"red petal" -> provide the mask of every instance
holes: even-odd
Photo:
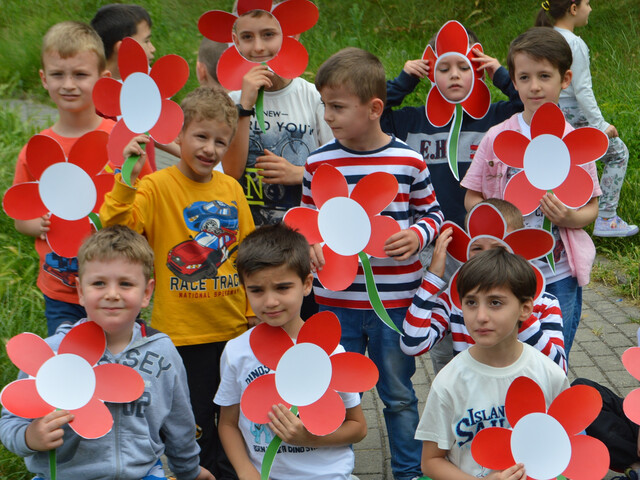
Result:
[[[591,199],[593,191],[593,180],[589,173],[580,166],[572,166],[567,177],[564,182],[552,191],[567,207],[574,208],[579,208],[586,204]]]
[[[27,144],[26,151],[26,164],[29,171],[35,180],[39,180],[42,174],[49,166],[66,161],[64,151],[58,142],[50,137],[43,135],[34,135]]]
[[[319,16],[319,11],[315,4],[307,0],[289,0],[275,6],[272,12],[280,24],[284,36],[296,35],[306,31],[313,27],[317,23]]]
[[[69,156],[69,162],[81,167],[91,178],[100,173],[108,163],[108,158],[107,145],[109,137],[108,133],[103,131],[95,130],[84,135],[77,140],[72,147]]]
[[[471,453],[475,461],[483,467],[495,470],[503,470],[512,466],[516,463],[512,455],[510,443],[512,433],[509,429],[497,427],[491,427],[484,429],[477,433],[471,444]]]
[[[632,391],[626,396],[623,402],[623,410],[626,416],[633,422],[640,425],[640,388]]]
[[[95,397],[107,402],[123,403],[135,401],[143,394],[145,386],[144,381],[140,374],[132,368],[121,364],[103,364],[95,367],[94,372],[96,376],[96,388],[94,394]]]
[[[318,210],[305,207],[295,207],[287,211],[287,212],[283,218],[284,223],[293,229],[304,235],[310,245],[322,242],[322,237],[318,228]]]
[[[357,274],[358,264],[358,259],[357,255],[346,256],[342,256],[334,252],[325,244],[322,249],[325,261],[325,264],[322,269],[318,271],[317,275],[319,280],[325,288],[335,291],[340,291],[345,289],[353,283]]]
[[[450,122],[454,112],[455,106],[444,99],[444,98],[438,89],[435,84],[433,84],[427,96],[426,109],[426,116],[431,124],[437,127],[441,127],[446,125]]]
[[[241,89],[244,75],[250,70],[258,64],[248,61],[242,57],[235,47],[233,46],[223,52],[218,62],[217,69],[217,73],[218,79],[222,86],[229,90],[237,90]]]
[[[507,226],[502,214],[493,205],[487,204],[479,204],[472,209],[469,215],[467,229],[472,240],[479,235],[489,235],[501,239],[505,237]]]
[[[344,404],[339,394],[329,388],[319,400],[310,405],[299,407],[299,416],[304,425],[312,434],[320,436],[328,435],[338,429],[345,419],[346,411]]]
[[[162,98],[169,98],[176,94],[179,90],[183,88],[187,81],[189,76],[189,67],[187,62],[181,57],[177,55],[165,55],[156,61],[151,69],[150,76],[156,83],[159,89]]]
[[[530,143],[529,139],[520,133],[512,130],[505,130],[497,135],[493,145],[494,153],[498,159],[509,166],[520,169],[524,168],[524,157],[526,149]]]
[[[430,81],[434,84],[435,82],[434,72],[435,68],[435,64],[437,60],[437,56],[431,46],[432,45],[427,45],[427,46],[423,54],[422,59],[428,61],[430,66],[428,77]]]
[[[510,233],[503,240],[512,248],[513,252],[522,256],[527,260],[531,260],[543,257],[552,251],[554,247],[554,238],[550,233],[542,229],[530,228],[523,228]]]
[[[468,50],[469,42],[467,33],[464,27],[458,22],[454,20],[449,20],[439,31],[436,38],[436,50],[438,57],[448,52],[457,52],[465,56]],[[435,64],[431,68],[435,69]]]
[[[107,147],[109,162],[116,167],[121,167],[124,162],[123,151],[132,138],[133,138],[137,135],[128,129],[122,118],[115,125],[112,130],[108,140]]]
[[[507,392],[505,403],[505,411],[508,422],[511,426],[515,426],[520,419],[525,416],[532,413],[546,413],[546,407],[544,394],[536,382],[529,378],[521,376],[513,380]]]
[[[91,439],[99,438],[105,435],[110,431],[113,424],[113,419],[111,414],[106,405],[95,396],[84,406],[79,409],[69,411],[76,417],[68,424],[76,433],[84,438]]]
[[[587,385],[577,385],[569,388],[560,393],[553,401],[547,413],[555,418],[564,428],[569,436],[576,435],[584,430],[596,419],[602,408],[602,398],[596,389]],[[581,408],[576,408],[577,404]]]
[[[605,445],[599,440],[587,435],[578,435],[571,438],[571,457],[569,465],[562,474],[568,478],[584,480],[599,480],[605,477],[609,469],[609,453]]]
[[[297,339],[297,344],[304,343],[312,343],[323,349],[330,357],[339,344],[341,336],[341,327],[337,317],[333,312],[325,311],[314,314],[306,321],[300,330]]]
[[[372,233],[368,245],[362,250],[366,253],[377,258],[384,258],[388,257],[384,250],[385,243],[390,236],[400,231],[401,228],[397,221],[391,217],[383,215],[377,215],[370,218],[371,224],[371,229]]]
[[[523,171],[515,174],[507,183],[504,194],[504,199],[513,203],[522,213],[524,217],[532,213],[539,207],[541,198],[546,194],[545,190],[538,189],[531,184]]]
[[[281,327],[272,327],[265,323],[261,323],[254,328],[250,335],[250,345],[254,354],[260,362],[272,370],[276,370],[278,363],[286,351],[294,345],[288,334]]]
[[[569,150],[572,165],[583,165],[601,158],[607,152],[609,145],[609,140],[606,134],[598,129],[591,127],[584,127],[573,130],[566,135],[563,140]]]
[[[534,299],[534,302],[539,298],[542,293],[546,291],[546,281],[544,276],[538,267],[531,264],[532,269],[533,268],[536,279],[536,291]]]
[[[21,379],[13,382],[6,386],[0,393],[0,399],[3,406],[12,413],[17,416],[24,418],[40,418],[55,410],[55,407],[48,404],[41,398],[37,391],[34,379]]]
[[[358,181],[350,195],[350,198],[362,206],[370,217],[378,214],[388,206],[396,197],[398,193],[398,182],[394,175],[384,172],[376,172],[367,175]]]
[[[18,368],[28,375],[35,377],[41,366],[48,360],[54,356],[54,353],[50,346],[40,337],[32,333],[22,333],[11,338],[6,344],[7,355]]]
[[[243,414],[251,421],[258,424],[263,424],[271,422],[267,414],[271,411],[273,405],[282,404],[290,407],[291,405],[284,401],[278,393],[275,384],[275,374],[266,374],[257,378],[248,385],[241,398],[240,406]]]
[[[110,174],[101,174],[94,177],[94,183],[97,191],[97,195],[96,204],[92,211],[97,214],[104,201],[105,195],[111,191],[113,187],[114,181],[114,175]]]
[[[469,115],[475,119],[483,118],[487,113],[489,109],[491,101],[491,97],[490,92],[486,84],[480,80],[476,80],[474,83],[472,92],[466,100],[461,103],[462,107]]]
[[[8,216],[14,219],[21,220],[31,220],[42,216],[48,213],[48,209],[41,200],[39,192],[39,182],[28,182],[26,183],[17,184],[8,189],[3,198],[3,207]]]
[[[160,117],[154,126],[149,131],[150,136],[159,143],[164,144],[168,144],[172,142],[176,139],[182,128],[184,119],[184,115],[182,110],[179,105],[171,100],[163,99],[162,102],[162,108]]]
[[[462,307],[459,295],[457,288],[457,279],[459,272],[459,268],[451,278],[449,290],[450,298],[451,302],[459,309],[463,308]]]
[[[311,189],[312,197],[317,208],[320,209],[326,201],[335,197],[349,197],[347,181],[339,170],[328,164],[321,164],[314,173],[311,182]]]
[[[213,41],[221,43],[232,43],[232,30],[237,17],[230,13],[218,10],[213,10],[205,13],[201,16],[198,22],[198,28],[201,34]]]
[[[290,79],[296,78],[303,74],[308,64],[308,54],[306,48],[298,41],[291,37],[284,37],[282,45],[277,55],[272,59],[267,62],[268,66],[272,68],[275,73],[282,77]]]
[[[562,112],[558,106],[550,101],[539,107],[533,116],[531,123],[531,138],[533,139],[542,134],[550,134],[559,138],[563,137],[565,129],[565,118]]]
[[[640,347],[630,347],[622,354],[621,359],[624,366],[627,370],[635,379],[640,380]]]
[[[479,43],[475,43],[470,47],[468,52],[466,56],[470,61],[475,58],[477,58],[477,55],[472,51],[477,50],[478,50],[483,53],[483,48],[481,44]],[[484,70],[479,70],[475,67],[474,70],[475,78],[480,80],[483,78],[484,74]],[[471,65],[474,65],[474,62],[471,62]]]
[[[101,358],[104,353],[106,345],[105,333],[99,325],[91,321],[87,321],[71,329],[67,335],[62,340],[57,354],[69,353],[83,357],[90,365],[95,365]]]
[[[272,5],[272,0],[239,0],[237,6],[238,15],[242,15],[247,12],[253,10],[260,10],[271,11]]]
[[[137,41],[129,37],[127,37],[122,40],[121,46],[118,52],[118,66],[121,77],[124,81],[131,73],[140,72],[146,74],[148,73],[148,62],[146,54],[143,48]]]
[[[356,352],[343,352],[330,357],[332,365],[332,376],[330,388],[342,392],[363,392],[373,388],[376,384],[379,377],[378,370],[372,360]]]
[[[466,232],[455,223],[450,221],[446,221],[442,224],[441,233],[448,229],[452,229],[452,239],[447,248],[448,253],[461,263],[468,261],[467,254],[470,239]]]
[[[63,220],[53,214],[50,218],[51,223],[49,232],[47,234],[47,241],[52,250],[59,255],[64,257],[71,258],[77,256],[78,251],[80,246],[86,237],[90,235],[92,231],[91,225],[87,217],[74,221]]]
[[[113,78],[107,77],[101,77],[96,83],[92,92],[92,96],[95,108],[100,112],[111,117],[116,117],[121,115],[120,100],[120,94],[122,87],[122,82]]]

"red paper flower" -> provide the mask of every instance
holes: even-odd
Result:
[[[46,342],[35,334],[25,333],[13,337],[7,344],[7,354],[15,365],[32,378],[16,380],[5,387],[0,394],[0,400],[5,408],[15,415],[25,418],[40,418],[58,409],[69,410],[75,417],[69,426],[83,438],[98,438],[108,433],[114,421],[104,402],[126,403],[136,400],[144,392],[144,381],[138,372],[129,367],[118,364],[108,364],[96,365],[103,355],[106,343],[103,330],[94,322],[85,322],[73,328],[62,340],[56,355]]]
[[[65,257],[75,257],[84,238],[92,232],[92,223],[88,217],[92,212],[97,214],[106,194],[113,187],[113,174],[99,174],[108,162],[107,147],[108,133],[101,131],[92,131],[79,138],[71,149],[68,161],[61,146],[52,138],[42,135],[35,135],[29,141],[26,148],[26,163],[30,173],[37,181],[16,184],[7,191],[3,199],[3,208],[10,217],[20,220],[30,220],[51,213],[51,224],[46,238],[53,252]]]
[[[578,208],[586,204],[591,198],[593,189],[593,181],[590,174],[581,166],[595,161],[606,153],[609,144],[607,136],[597,128],[587,127],[575,129],[563,137],[565,129],[565,119],[559,107],[552,103],[545,103],[535,113],[531,122],[531,140],[517,131],[509,130],[501,132],[495,139],[493,148],[496,156],[507,165],[521,170],[510,179],[505,189],[504,198],[517,206],[524,215],[532,214],[540,204],[541,199],[549,190],[569,208]]]
[[[637,424],[640,424],[640,388],[636,388],[627,395],[623,403],[623,409],[626,416],[632,421]],[[622,356],[622,362],[627,370],[636,380],[640,380],[640,347],[632,347],[625,351]]]
[[[442,127],[450,122],[454,114],[455,104],[448,100],[439,90],[435,81],[435,73],[439,59],[453,56],[464,57],[475,74],[473,84],[467,96],[460,103],[465,112],[475,119],[484,118],[490,106],[490,92],[483,80],[483,71],[477,71],[471,59],[475,57],[473,49],[483,50],[479,42],[469,47],[469,39],[466,31],[460,23],[452,20],[447,22],[439,31],[436,38],[436,51],[434,52],[431,46],[427,46],[422,58],[429,61],[430,68],[428,77],[432,84],[426,103],[426,114],[430,123],[437,127]]]
[[[270,422],[268,415],[274,404],[298,407],[299,416],[306,428],[315,435],[326,435],[333,432],[343,423],[345,416],[345,405],[337,392],[361,392],[371,389],[378,381],[378,370],[370,359],[358,353],[352,352],[334,353],[340,342],[341,330],[337,317],[331,312],[321,312],[308,319],[301,328],[295,343],[283,329],[263,323],[255,327],[250,336],[250,345],[257,359],[274,372],[259,377],[249,384],[241,399],[241,409],[248,419],[261,425]]]
[[[206,37],[214,41],[224,43],[233,43],[232,32],[234,24],[238,17],[252,10],[264,10],[272,13],[280,25],[283,36],[283,41],[279,53],[266,63],[278,76],[290,79],[300,76],[305,70],[308,63],[308,54],[304,46],[292,37],[315,26],[319,16],[318,8],[311,2],[307,0],[286,0],[272,8],[272,0],[239,0],[237,6],[238,15],[219,10],[215,10],[204,13],[200,18],[198,24],[199,31]],[[238,51],[233,44],[220,57],[217,68],[218,78],[221,84],[229,90],[239,90],[242,86],[242,77],[257,64],[245,59]]]
[[[322,249],[326,264],[318,272],[318,278],[325,288],[336,291],[343,290],[354,282],[358,269],[358,254],[363,251],[372,256],[380,258],[388,257],[384,251],[384,245],[389,236],[401,230],[395,219],[378,214],[394,200],[398,192],[398,183],[393,175],[383,172],[372,173],[362,178],[349,194],[347,181],[337,169],[327,164],[322,164],[316,169],[311,182],[311,192],[313,200],[318,210],[305,207],[297,207],[288,211],[284,218],[284,222],[304,235],[310,244],[325,242]]]
[[[518,377],[512,383],[506,395],[505,413],[511,429],[496,427],[485,428],[476,435],[471,446],[471,452],[476,462],[489,469],[502,470],[523,462],[529,479],[545,480],[562,475],[568,478],[578,478],[582,480],[600,480],[607,474],[609,463],[609,455],[606,446],[599,440],[589,436],[580,434],[598,415],[602,406],[601,397],[593,387],[582,385],[574,386],[562,392],[552,403],[547,412],[543,392],[533,380],[525,377]]]
[[[93,98],[96,108],[104,114],[113,117],[121,117],[113,128],[109,141],[109,158],[114,165],[121,166],[123,162],[123,149],[135,135],[148,132],[157,143],[168,144],[175,140],[183,125],[183,113],[179,105],[169,99],[187,83],[190,68],[184,59],[176,55],[167,55],[158,59],[149,72],[148,60],[143,48],[133,38],[124,38],[118,54],[118,65],[122,81],[107,77],[99,79],[93,90]]]
[[[481,203],[475,206],[469,214],[467,225],[468,233],[453,222],[445,221],[441,228],[441,232],[450,227],[453,231],[452,240],[446,249],[450,255],[460,262],[465,263],[470,259],[470,247],[477,240],[481,238],[490,238],[502,243],[509,252],[520,255],[529,261],[543,257],[553,250],[554,244],[554,238],[550,233],[542,229],[534,228],[523,228],[507,233],[507,224],[499,211],[493,205]],[[544,276],[536,266],[532,265],[537,278],[537,285],[536,298],[544,292],[545,286]],[[457,276],[457,271],[452,280],[450,292],[452,300],[456,306],[460,307],[460,301],[455,283]]]

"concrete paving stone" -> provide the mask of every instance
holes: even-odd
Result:
[[[621,333],[617,331],[616,333],[604,334],[604,340],[609,346],[614,347],[622,347],[627,348],[631,346],[635,346],[636,345],[631,343],[629,338]]]
[[[572,379],[570,375],[570,381],[572,381],[576,378],[580,377],[587,378],[596,382],[604,384],[605,382],[608,383],[602,372],[601,372],[595,368],[583,367],[577,367],[575,368],[571,368],[571,372],[573,375]]]
[[[619,371],[626,371],[619,357],[613,355],[609,356],[598,357],[597,366],[606,374],[610,372]]]
[[[613,350],[600,339],[594,335],[591,341],[581,343],[583,348],[591,358],[605,355],[612,355]]]
[[[590,357],[583,351],[577,351],[573,347],[570,353],[570,358],[569,363],[571,367],[579,367],[592,365],[593,363]]]

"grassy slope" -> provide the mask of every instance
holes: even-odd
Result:
[[[311,56],[306,77],[310,81],[321,62],[340,48],[350,45],[368,49],[381,57],[390,78],[398,73],[407,59],[420,57],[428,40],[446,20],[455,18],[476,31],[486,52],[504,62],[510,40],[532,24],[538,2],[526,0],[459,0],[395,2],[376,0],[355,0],[351,2],[317,0],[321,15],[316,27],[302,36]],[[640,101],[640,71],[638,63],[640,4],[636,0],[592,1],[591,24],[577,31],[590,46],[594,89],[605,118],[615,124],[632,153],[619,211],[627,219],[639,222],[640,172],[637,161],[640,148],[640,127],[637,120]],[[88,21],[99,6],[108,2],[96,0],[2,0],[0,20],[0,97],[30,96],[46,101],[37,76],[41,36],[55,22],[69,19]],[[2,214],[0,218],[0,339],[6,339],[26,329],[44,335],[44,324],[41,298],[35,286],[37,263],[31,240],[16,233],[9,218]],[[154,18],[153,34],[158,56],[170,53],[181,54],[193,66],[200,38],[196,25],[199,16],[208,9],[229,9],[233,1],[140,0]],[[0,111],[0,190],[4,191],[10,185],[16,156],[20,148],[34,132],[22,124],[12,112]],[[640,255],[640,236],[623,240],[595,240],[598,250],[610,256],[619,268],[626,268],[631,282],[626,293],[638,294],[637,266]],[[0,479],[31,478],[24,474],[22,463],[0,447]],[[15,378],[15,369],[0,348],[0,386]],[[407,104],[423,104],[429,86],[423,83],[407,100]],[[190,82],[179,96],[197,85],[193,73]]]

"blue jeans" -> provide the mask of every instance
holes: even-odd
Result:
[[[378,393],[385,406],[383,411],[388,434],[393,475],[396,480],[408,480],[422,475],[420,466],[422,447],[422,443],[414,438],[419,420],[416,397],[411,380],[416,368],[414,358],[406,355],[400,350],[398,334],[385,325],[377,316],[373,310],[357,310],[319,305],[320,311],[333,311],[340,320],[342,330],[341,343],[346,350],[364,354],[367,348],[370,357],[379,370]],[[388,309],[387,312],[400,330],[407,308]]]
[[[566,356],[568,363],[569,354],[579,323],[581,317],[582,303],[582,287],[578,286],[576,277],[571,276],[546,285],[546,291],[557,297],[561,309],[563,321],[563,331]]]
[[[47,322],[48,336],[53,335],[58,327],[64,323],[69,323],[74,324],[81,319],[86,318],[86,311],[84,307],[80,305],[56,300],[44,295],[45,305],[45,315]]]

